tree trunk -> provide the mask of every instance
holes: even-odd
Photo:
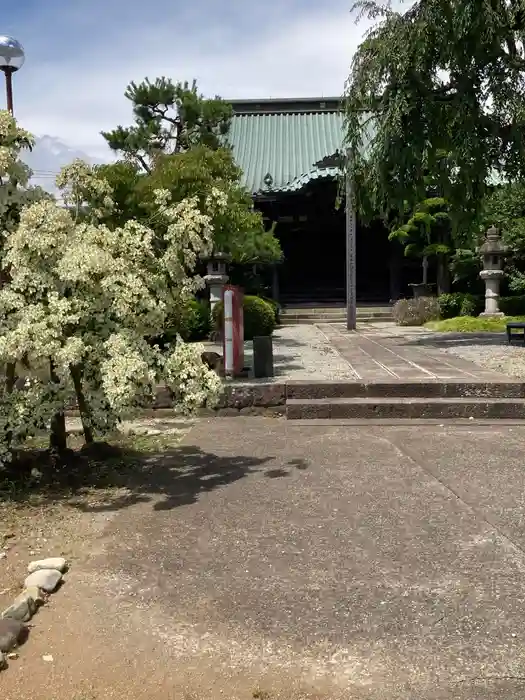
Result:
[[[87,444],[92,444],[94,441],[91,419],[91,413],[84,394],[82,384],[82,371],[80,365],[70,365],[70,371],[73,382],[83,430],[86,445]]]
[[[6,391],[8,394],[12,393],[15,387],[16,381],[16,362],[9,362],[6,366],[5,372],[6,380]]]
[[[422,283],[425,285],[429,284],[428,283],[428,258],[425,254],[425,256],[423,256],[422,267],[422,278],[423,276]]]
[[[65,452],[67,448],[67,438],[64,409],[62,409],[54,414],[51,420],[50,429],[50,449],[61,454]],[[58,384],[60,382],[59,378],[56,374],[54,363],[51,357],[49,361],[50,375],[51,382]]]
[[[448,255],[439,255],[437,262],[437,283],[438,295],[450,292],[450,285],[451,287]]]

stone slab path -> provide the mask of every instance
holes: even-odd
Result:
[[[342,325],[330,324],[319,324],[319,329],[326,337],[351,369],[355,381],[376,382],[399,380],[404,382],[446,380],[476,382],[500,381],[505,377],[500,373],[486,369],[460,357],[446,353],[438,348],[424,345],[416,340],[426,333],[421,329],[395,329],[390,324],[361,324],[356,333],[348,332]]]

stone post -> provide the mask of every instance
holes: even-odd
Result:
[[[207,262],[207,274],[203,277],[209,287],[210,297],[210,309],[212,312],[214,307],[222,298],[222,291],[224,286],[228,281],[226,265],[229,259],[228,255],[221,253],[215,253]]]
[[[485,282],[485,309],[479,316],[503,316],[503,313],[499,310],[500,282],[504,274],[502,267],[502,263],[506,250],[506,248],[501,241],[500,233],[498,229],[493,226],[488,229],[485,237],[485,241],[478,251],[482,256],[483,260],[483,269],[480,273],[480,278]]]

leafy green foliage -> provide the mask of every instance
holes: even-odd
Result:
[[[244,316],[244,340],[252,340],[257,336],[266,336],[270,335],[274,332],[276,324],[276,316],[273,304],[259,297],[246,295],[244,298],[243,310]],[[223,306],[221,301],[215,305],[213,312],[213,319],[214,327],[218,330],[222,330],[223,320]]]
[[[440,194],[450,203],[453,229],[467,228],[479,213],[481,202],[487,190],[489,176],[500,173],[513,180],[522,176],[525,162],[525,58],[520,47],[525,29],[525,0],[418,0],[404,13],[393,11],[389,3],[359,0],[353,8],[378,22],[355,53],[346,87],[346,117],[348,144],[354,154],[350,169],[358,209],[372,211],[386,219],[395,211],[413,210],[427,195],[425,176],[429,171],[435,174]]]
[[[209,337],[211,329],[211,318],[209,305],[203,301],[195,299],[191,299],[183,305],[168,314],[162,334],[152,339],[151,344],[159,344],[160,347],[165,348],[169,345],[175,346],[178,334],[186,342],[197,342],[207,340]]]
[[[499,301],[499,305],[500,309],[504,314],[508,316],[512,316],[525,315],[525,294],[520,296],[515,296],[501,297]]]
[[[208,339],[211,328],[210,308],[204,301],[192,300],[183,308],[179,322],[178,331],[185,342],[200,341]]]
[[[196,145],[203,145],[212,149],[219,148],[223,142],[223,137],[228,133],[232,111],[231,105],[216,97],[212,99],[206,99],[198,92],[195,80],[190,87],[188,82],[176,83],[162,76],[153,82],[147,79],[139,83],[131,82],[126,89],[125,97],[132,102],[135,125],[128,127],[118,126],[115,130],[102,133],[111,149],[120,153],[136,162],[146,171],[151,171],[152,165],[159,154],[185,151]]]
[[[452,292],[454,293],[441,294],[438,298],[440,313],[440,318],[445,319],[463,316],[475,316],[482,312],[484,307],[484,300],[482,296],[459,292]]]
[[[137,165],[128,161],[118,161],[114,163],[95,167],[94,172],[106,180],[111,188],[114,207],[112,211],[107,213],[104,220],[106,224],[119,226],[123,224],[131,217],[141,220],[145,219],[145,211],[140,200],[138,187],[144,178]]]
[[[513,254],[525,260],[525,180],[496,187],[483,203],[482,226],[483,230],[493,225],[500,229],[505,244],[509,246]]]
[[[415,255],[419,256],[448,255],[451,251],[451,246],[444,241],[449,239],[450,224],[449,207],[444,198],[436,197],[431,197],[417,204],[412,215],[406,223],[390,232],[389,238],[392,242],[396,240],[405,245],[405,252],[406,256]]]
[[[449,280],[448,259],[453,250],[451,238],[451,223],[448,203],[441,197],[433,196],[417,204],[408,221],[398,228],[394,227],[389,236],[390,241],[397,241],[403,245],[405,255],[409,257],[419,257],[423,259],[423,283],[427,282],[426,277],[427,273],[426,262],[429,257],[436,257],[438,261],[438,292],[449,290]]]
[[[463,289],[467,289],[472,292],[481,292],[483,289],[483,283],[479,277],[479,273],[482,267],[481,259],[474,249],[457,249],[450,259],[450,268],[452,275],[452,283]]]
[[[266,231],[261,214],[254,210],[250,195],[240,184],[241,172],[234,162],[231,152],[227,149],[222,148],[214,150],[201,145],[175,155],[159,157],[152,173],[142,179],[137,188],[137,196],[145,212],[155,211],[155,190],[164,189],[169,191],[174,201],[179,201],[188,197],[196,197],[202,202],[214,186],[226,194],[228,202],[227,208],[213,220],[215,250],[229,254],[236,263],[268,262],[278,260],[281,256],[280,245],[272,230]]]
[[[106,222],[110,225],[119,225],[131,216],[154,227],[158,233],[159,245],[162,247],[163,229],[152,217],[158,208],[154,190],[164,190],[170,193],[172,201],[176,203],[195,196],[202,206],[213,188],[222,190],[227,199],[227,207],[217,214],[213,222],[214,238],[214,250],[229,254],[233,261],[241,264],[274,262],[281,258],[281,248],[272,230],[266,231],[261,214],[254,210],[252,199],[241,183],[241,173],[226,142],[232,110],[230,106],[219,98],[207,99],[198,93],[196,84],[175,83],[165,78],[160,78],[153,82],[146,80],[139,84],[131,83],[126,90],[126,97],[132,102],[135,124],[128,128],[119,127],[115,130],[103,134],[112,149],[122,154],[126,160],[99,168],[112,188],[115,210]]]

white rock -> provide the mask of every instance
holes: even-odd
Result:
[[[35,586],[46,592],[50,593],[54,591],[62,578],[62,574],[55,569],[41,569],[32,573],[25,579],[24,586],[27,589]]]
[[[36,586],[34,586],[25,589],[19,597],[24,596],[29,597],[34,601],[36,609],[37,608],[45,603],[45,593],[43,593],[41,589]]]
[[[14,652],[12,652],[7,654],[7,659],[11,660],[15,660],[19,658],[19,657],[18,653]]]
[[[54,660],[53,656],[51,655],[43,655],[42,657],[43,661],[48,662],[53,662]]]
[[[7,557],[7,553],[5,552],[0,552],[0,560],[2,559],[6,559]]]
[[[40,570],[49,569],[54,569],[62,573],[66,572],[67,564],[65,559],[61,557],[54,557],[32,562],[28,565],[28,573],[30,574]]]

